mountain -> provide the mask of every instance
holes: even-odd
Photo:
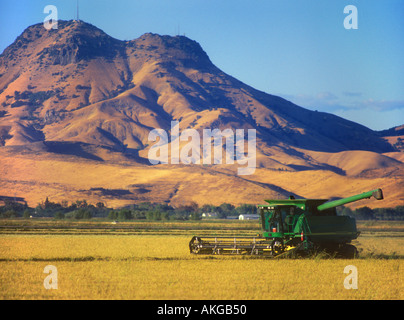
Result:
[[[403,125],[397,126],[386,130],[380,131],[379,132],[380,136],[381,136],[387,141],[391,144],[396,151],[404,151],[404,123]]]
[[[186,201],[209,202],[241,201],[240,197],[228,194],[240,189],[245,195],[245,200],[260,201],[267,196],[286,196],[290,193],[302,196],[333,196],[334,187],[327,192],[311,191],[310,183],[302,190],[281,180],[275,183],[276,176],[294,174],[296,178],[303,173],[351,180],[366,179],[350,189],[359,190],[360,186],[374,183],[374,179],[395,179],[386,184],[396,193],[397,185],[402,186],[403,161],[401,154],[383,134],[332,114],[307,110],[279,97],[256,90],[220,70],[198,43],[184,36],[163,36],[149,33],[130,41],[121,41],[113,38],[91,24],[80,21],[59,21],[57,30],[46,30],[41,23],[28,27],[0,56],[0,157],[5,189],[0,194],[12,190],[22,196],[34,193],[35,185],[44,184],[43,190],[35,193],[35,201],[48,195],[61,198],[65,193],[67,198],[86,196],[117,203],[145,200],[177,203]],[[257,138],[257,172],[248,178],[237,176],[233,166],[163,165],[151,166],[147,157],[152,143],[147,139],[150,131],[158,127],[170,133],[172,121],[179,121],[181,131],[188,128],[200,131],[204,129],[255,129]],[[132,183],[115,184],[116,175],[106,176],[111,167],[124,171],[128,168],[137,172]],[[183,179],[196,176],[208,177],[209,188],[216,196],[213,200],[204,189],[195,188],[194,179]],[[72,170],[60,181],[43,173],[52,171],[48,167],[56,167],[55,172],[63,172],[68,166]],[[100,191],[109,188],[128,191],[125,197],[106,194]],[[154,181],[163,172],[168,182],[163,192],[160,180]],[[89,174],[87,184],[79,187],[78,180]],[[78,176],[73,172],[84,167],[88,170]],[[186,193],[183,188],[190,188],[199,194]],[[403,194],[399,192],[399,201],[404,200]],[[28,171],[33,165],[38,171]],[[139,195],[136,190],[148,190]],[[99,172],[94,177],[88,172]]]

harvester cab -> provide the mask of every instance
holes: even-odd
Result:
[[[307,250],[309,246],[307,239],[307,235],[311,232],[309,222],[313,216],[319,217],[320,215],[316,208],[321,204],[327,201],[327,199],[295,199],[291,197],[289,199],[281,200],[266,200],[267,205],[259,205],[258,209],[261,219],[261,224],[262,236],[267,239],[271,239],[271,249],[273,256],[295,248],[302,245],[306,238],[305,246]],[[321,216],[331,217],[336,216],[336,212],[335,207],[322,212]]]
[[[381,189],[377,189],[346,198],[333,201],[326,199],[296,199],[292,196],[288,199],[265,200],[267,204],[258,206],[258,210],[261,220],[261,230],[262,234],[258,237],[200,237],[196,236],[192,238],[189,245],[191,253],[218,254],[268,254],[274,257],[287,252],[310,252],[314,250],[322,250],[350,257],[357,255],[357,249],[349,243],[359,236],[355,219],[348,216],[337,216],[336,207],[359,200],[373,197],[378,200],[383,200],[383,194]]]

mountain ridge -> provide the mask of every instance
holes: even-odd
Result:
[[[332,114],[307,110],[279,97],[257,90],[220,70],[210,59],[199,43],[184,36],[171,36],[148,33],[129,41],[115,39],[93,25],[80,21],[59,21],[57,30],[46,30],[41,23],[27,28],[0,56],[0,150],[9,150],[5,154],[21,154],[22,150],[32,150],[31,154],[42,153],[59,160],[59,155],[72,156],[69,161],[121,162],[143,166],[148,165],[149,133],[152,129],[161,128],[169,133],[171,121],[179,121],[181,130],[189,128],[199,131],[206,129],[255,129],[257,133],[257,166],[262,169],[289,172],[322,171],[343,176],[373,176],[379,178],[403,168],[402,158],[391,142],[378,132]],[[296,194],[303,193],[283,185],[281,189]]]
[[[51,44],[45,44],[32,61],[48,67],[55,66],[78,65],[80,69],[104,68],[108,75],[115,73],[114,86],[109,86],[99,81],[91,87],[94,78],[87,79],[75,86],[76,92],[66,95],[64,99],[80,97],[80,101],[75,101],[75,109],[116,97],[125,91],[133,92],[138,98],[147,95],[142,88],[146,88],[152,94],[162,96],[153,86],[148,85],[149,79],[135,79],[154,74],[156,78],[163,78],[157,85],[166,85],[171,86],[169,94],[178,94],[188,108],[197,111],[208,108],[224,108],[241,116],[241,120],[258,129],[261,135],[284,139],[291,135],[296,136],[286,142],[293,144],[293,138],[301,140],[299,147],[307,147],[312,141],[304,140],[298,130],[303,127],[306,131],[314,127],[317,135],[321,134],[325,138],[334,140],[330,151],[341,151],[345,149],[360,149],[381,152],[393,151],[388,144],[381,140],[368,128],[355,124],[362,135],[371,135],[373,139],[354,140],[343,128],[351,126],[351,131],[354,123],[330,114],[313,112],[297,106],[281,98],[258,91],[221,71],[214,65],[198,43],[183,36],[171,37],[147,33],[137,39],[129,41],[116,40],[90,24],[71,21],[73,22],[59,22],[59,29],[50,31],[42,30],[43,35],[38,38],[38,29],[45,29],[38,25],[27,28],[11,47],[7,48],[0,57],[0,65],[7,67],[7,58],[11,53],[16,54],[15,49],[26,46],[27,37],[34,35],[34,42],[41,38],[48,32],[56,38]],[[61,85],[54,91],[39,91],[45,95],[60,95],[52,106],[52,110],[59,109],[63,99],[61,91],[66,92],[66,86]],[[83,75],[77,68],[66,75],[61,71],[51,73],[56,82],[64,83],[65,78]],[[340,133],[326,131],[327,127],[320,124],[328,121],[341,127],[334,129]],[[174,119],[180,118],[169,105],[166,111]],[[22,96],[14,95],[15,101],[12,106],[17,107],[25,102],[17,99]],[[180,79],[179,83],[169,83],[172,75]],[[28,84],[25,93],[32,100],[28,89],[36,84]],[[235,94],[243,94],[241,101],[235,102]],[[211,78],[211,82],[197,76],[202,74]],[[139,82],[140,89],[130,90],[132,86],[136,86],[135,82]],[[319,147],[327,149],[331,146],[328,142]],[[236,87],[237,92],[230,92],[229,87]],[[115,58],[113,65],[107,61]],[[279,115],[288,117],[280,120]],[[95,66],[89,65],[96,60]],[[197,90],[197,94],[188,93]],[[0,101],[5,105],[9,101]],[[142,71],[147,68],[146,75]],[[7,88],[9,83],[2,86]],[[305,122],[309,122],[309,129]],[[42,113],[42,118],[47,115]]]

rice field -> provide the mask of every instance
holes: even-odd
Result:
[[[165,222],[132,222],[113,225],[109,222],[56,222],[52,220],[22,222],[15,220],[0,223],[0,300],[43,299],[111,299],[162,300],[259,300],[294,299],[364,299],[401,300],[403,296],[403,276],[404,240],[403,225],[371,226],[362,225],[362,234],[355,244],[361,251],[361,257],[351,260],[316,257],[301,259],[274,259],[239,256],[196,256],[189,253],[188,242],[193,234],[235,233],[256,234],[255,222],[196,222],[172,223],[168,226]],[[344,282],[348,274],[343,271],[349,265],[356,266],[358,273],[358,289],[345,289]],[[44,283],[49,283],[49,272],[43,273],[46,266],[55,266],[57,273],[57,289],[46,289]]]

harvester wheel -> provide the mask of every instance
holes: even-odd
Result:
[[[200,245],[200,239],[197,237],[193,237],[190,242],[189,246],[190,250],[190,253],[196,254],[200,253],[200,248],[199,243]]]
[[[280,239],[274,239],[271,244],[272,255],[275,256],[280,254],[284,252],[285,248],[284,247],[283,241]]]
[[[350,244],[344,244],[339,251],[339,255],[343,258],[352,259],[356,258],[359,256],[358,251],[356,247]]]

